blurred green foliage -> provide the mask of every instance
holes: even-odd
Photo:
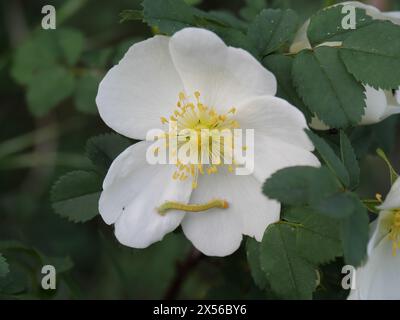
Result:
[[[64,211],[75,204],[69,200],[89,194],[97,200],[99,190],[87,190],[84,183],[79,182],[80,189],[68,188],[70,198],[57,197],[57,184],[52,193],[57,216],[50,204],[51,186],[58,177],[72,170],[80,170],[69,177],[77,180],[94,179],[100,183],[112,159],[127,145],[123,138],[116,144],[112,141],[105,150],[97,148],[96,139],[108,140],[109,129],[99,118],[94,100],[99,82],[109,68],[118,62],[130,45],[152,35],[152,30],[140,21],[119,22],[121,12],[126,9],[141,10],[140,0],[126,0],[102,1],[87,0],[41,1],[4,1],[0,7],[1,22],[0,35],[0,93],[1,97],[0,132],[0,298],[50,299],[55,298],[117,299],[150,298],[277,298],[261,278],[255,285],[252,276],[257,280],[257,270],[248,266],[246,254],[250,261],[259,248],[250,242],[233,255],[224,259],[200,257],[184,279],[178,279],[186,270],[186,258],[191,252],[190,244],[179,230],[145,250],[127,248],[117,243],[111,229],[98,216],[85,223],[74,224],[62,217]],[[375,156],[375,149],[380,146],[391,158],[396,167],[400,154],[395,145],[398,120],[394,117],[376,125],[353,129],[348,134],[357,155],[366,159],[361,163],[360,184],[361,196],[372,197],[377,190],[384,195],[389,186],[384,163]],[[188,4],[213,13],[228,24],[238,24],[239,18],[251,22],[261,10],[267,8],[294,9],[302,22],[319,9],[336,1],[318,0],[186,0]],[[335,260],[320,269],[321,283],[314,294],[314,298],[342,298],[346,295],[339,287],[340,265],[342,261]],[[40,288],[41,268],[44,264],[54,264],[59,271],[57,291],[45,291]],[[57,10],[57,30],[42,31],[40,24],[42,18],[41,9],[44,4],[53,4]],[[329,131],[324,138],[335,147],[340,147],[339,133]],[[387,1],[392,9],[400,10],[398,1]],[[90,215],[76,220],[85,221],[96,215],[92,212],[85,212]],[[181,290],[176,292],[172,286],[182,280]],[[89,141],[85,155],[85,142],[94,135],[98,137]],[[271,48],[258,47],[260,52],[269,52]],[[295,256],[303,268],[303,257]],[[214,23],[209,17],[200,23]],[[268,269],[268,256],[263,261]],[[334,260],[335,251],[328,260]],[[224,33],[219,26],[214,27]]]

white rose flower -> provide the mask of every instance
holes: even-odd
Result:
[[[355,273],[355,279],[356,289],[352,290],[348,298],[352,300],[377,300],[400,299],[400,279],[399,275],[400,265],[400,252],[397,251],[400,249],[400,179],[397,179],[393,185],[384,202],[377,208],[381,211],[377,220],[372,223],[372,235],[368,245],[368,259],[365,264],[357,269]]]
[[[250,175],[235,175],[229,166],[217,166],[159,164],[151,165],[145,159],[150,143],[145,141],[139,142],[128,148],[114,160],[105,178],[99,204],[100,213],[106,224],[114,224],[116,237],[122,244],[136,248],[144,248],[160,240],[167,234],[181,225],[184,233],[197,249],[209,256],[224,256],[233,253],[240,245],[243,235],[248,235],[260,241],[267,226],[279,220],[281,204],[264,196],[261,192],[262,183],[274,172],[285,167],[299,165],[319,166],[319,162],[312,152],[313,146],[304,132],[307,125],[302,113],[287,102],[274,96],[277,89],[276,78],[245,50],[227,46],[215,33],[197,28],[186,28],[169,37],[159,35],[133,45],[118,64],[110,70],[100,84],[96,100],[101,117],[109,127],[130,138],[144,140],[148,131],[158,127],[172,119],[182,128],[198,130],[202,128],[255,129],[254,173]],[[188,209],[195,208],[211,201],[208,211],[192,212]],[[164,214],[160,214],[160,208],[171,202],[176,204]]]
[[[400,113],[400,92],[397,90],[397,99],[394,97],[393,92],[382,90],[381,89],[377,90],[367,85],[365,87],[365,101],[366,105],[365,112],[359,124],[362,125],[367,125],[380,122],[392,115]],[[382,12],[373,6],[368,5],[355,1],[349,1],[334,5],[351,5],[357,8],[365,9],[368,15],[375,19],[382,20],[387,20],[400,25],[400,12]],[[311,45],[307,37],[307,30],[311,20],[307,20],[298,31],[290,48],[290,53],[296,53],[304,49],[311,49]],[[310,127],[317,130],[327,130],[330,128],[325,123],[316,117],[311,118]],[[341,42],[327,42],[320,45],[331,46],[337,46],[341,45]]]

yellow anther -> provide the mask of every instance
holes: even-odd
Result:
[[[174,129],[177,133],[184,129],[190,129],[195,131],[196,135],[182,134],[179,136],[183,139],[178,139],[176,150],[172,150],[172,156],[176,158],[177,152],[183,143],[189,143],[190,150],[198,150],[198,156],[193,163],[190,162],[184,165],[178,161],[176,165],[176,171],[173,175],[174,179],[184,180],[191,179],[193,189],[197,187],[197,182],[198,174],[204,175],[205,172],[210,175],[218,172],[218,167],[224,165],[223,160],[228,158],[231,162],[226,164],[229,172],[234,172],[234,166],[230,165],[233,161],[233,139],[227,139],[219,134],[223,130],[231,130],[234,135],[233,129],[239,127],[238,123],[230,116],[236,113],[236,108],[232,107],[228,112],[221,114],[213,107],[209,107],[200,101],[200,91],[196,91],[187,95],[183,92],[179,92],[179,98],[176,109],[172,111],[172,115],[168,119],[163,117],[161,119],[162,124],[174,121],[178,123]],[[203,137],[201,134],[203,129],[212,130],[209,137]],[[204,155],[211,165],[203,165],[198,163],[204,160]],[[214,138],[221,139],[218,143]],[[218,164],[214,159],[219,159]],[[206,145],[207,149],[203,149]],[[219,149],[217,147],[219,142]],[[171,135],[175,134],[174,131]]]
[[[379,202],[382,202],[382,195],[378,193],[377,192],[375,196],[376,198]]]
[[[393,210],[392,211],[392,215],[391,219],[392,219],[389,232],[389,238],[392,242],[392,255],[396,257],[397,251],[400,247],[400,209],[395,209]]]
[[[237,108],[233,107],[228,111],[228,113],[235,114],[236,113],[236,109]]]
[[[165,117],[161,117],[161,123],[164,124],[168,123],[168,121]]]
[[[180,175],[179,179],[182,181],[186,180],[187,178],[187,177],[183,171]]]

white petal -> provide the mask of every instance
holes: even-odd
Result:
[[[384,12],[384,15],[389,18],[390,21],[396,24],[400,25],[400,11],[395,11],[391,12]]]
[[[261,183],[256,180],[253,176],[237,176],[230,173],[219,172],[215,175],[205,176],[200,177],[198,189],[195,189],[190,200],[191,203],[204,203],[216,198],[228,201],[229,205],[229,209],[213,209],[199,213],[187,213],[182,223],[182,227],[186,236],[193,244],[198,249],[204,253],[211,256],[225,256],[231,254],[239,248],[242,238],[242,234],[248,235],[254,237],[260,242],[263,234],[269,224],[275,222],[279,219],[280,204],[263,196],[261,192]]]
[[[160,116],[168,117],[172,112],[178,99],[178,94],[183,88],[180,78],[172,62],[169,50],[169,37],[156,36],[147,40],[135,44],[130,48],[121,61],[108,72],[100,84],[96,101],[100,115],[106,124],[117,132],[129,137],[144,140],[148,130],[161,127]]]
[[[393,256],[392,249],[392,242],[386,237],[377,246],[369,257],[365,265],[357,269],[356,274],[356,284],[357,288],[360,292],[360,298],[364,300],[377,300],[400,299],[400,278],[398,274],[400,266],[400,255]]]
[[[115,223],[115,234],[119,241],[125,245],[136,248],[143,248],[162,239],[164,235],[174,230],[180,223],[184,216],[184,211],[169,211],[163,217],[155,209],[166,201],[177,201],[187,203],[192,190],[190,182],[174,181],[172,177],[175,167],[171,165],[148,165],[145,159],[145,152],[150,143],[140,142],[125,150],[113,163],[107,175],[103,185],[103,190],[99,203],[99,212],[107,224]]]
[[[398,98],[399,94],[397,90],[394,95],[391,91],[385,91],[385,93],[387,101],[388,104],[384,113],[382,117],[381,116],[381,120],[383,120],[391,116],[392,115],[399,114],[400,112],[400,101],[399,103]]]
[[[395,93],[396,100],[399,105],[400,103],[400,87]]]
[[[384,115],[388,104],[384,90],[377,90],[367,85],[366,84],[365,89],[366,100],[365,98],[366,105],[365,112],[361,120],[361,124],[365,125],[368,124],[372,124],[381,121]]]
[[[241,49],[227,47],[221,39],[215,33],[203,29],[191,28],[186,28],[174,34],[170,41],[170,50],[172,58],[185,86],[186,92],[191,93],[195,91],[200,91],[202,102],[209,106],[222,110],[226,110],[238,105],[242,101],[252,96],[263,95],[275,95],[277,86],[276,80],[273,74],[267,70],[253,57],[247,52]]]
[[[328,126],[321,120],[316,116],[313,116],[309,125],[309,126],[315,130],[328,130],[331,128]]]
[[[361,299],[359,290],[355,289],[352,289],[349,294],[347,298],[347,300],[359,300]]]
[[[365,99],[366,107],[363,115],[359,124],[362,125],[367,125],[377,123],[387,118],[392,115],[400,113],[400,105],[398,105],[394,98],[390,99],[390,93],[387,93],[381,89],[377,90],[367,85],[365,87]],[[316,130],[328,130],[330,127],[326,125],[317,117],[313,117],[310,124],[310,127]]]
[[[269,177],[276,171],[287,167],[296,166],[310,166],[319,167],[320,163],[313,153],[303,148],[292,145],[280,140],[260,135],[256,135],[255,140],[255,158],[254,175],[260,182],[264,182]]]
[[[378,206],[377,208],[381,210],[388,210],[398,208],[400,208],[400,179],[398,178],[392,186],[382,205]]]
[[[311,142],[304,131],[307,126],[304,115],[296,108],[283,99],[271,96],[262,96],[251,99],[240,106],[236,116],[241,129],[254,129],[256,134],[260,134],[286,142],[293,145],[301,147],[307,150],[313,150],[314,148]]]
[[[385,211],[385,210],[380,212],[378,218],[375,220],[370,224],[370,238],[367,249],[368,253],[368,255],[371,255],[374,250],[385,237],[386,237],[390,230],[390,228],[392,221],[392,212],[390,211]]]
[[[296,53],[304,49],[311,49],[311,45],[308,39],[307,32],[308,27],[310,23],[310,20],[307,20],[301,27],[297,32],[290,48],[290,52],[292,53]]]
[[[261,242],[264,233],[269,224],[277,222],[280,217],[280,210],[281,206],[279,202],[268,198],[261,193],[262,185],[252,174],[248,176],[235,176],[235,184],[233,185],[235,188],[234,195],[234,199],[232,199],[232,205],[233,209],[242,216],[243,222],[243,234],[254,238],[258,241]]]

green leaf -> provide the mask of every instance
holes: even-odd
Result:
[[[0,278],[5,277],[9,272],[9,266],[6,260],[0,252]]]
[[[75,94],[74,99],[76,108],[80,111],[86,113],[93,114],[97,114],[97,109],[95,101],[96,95],[97,95],[98,85],[101,79],[97,76],[89,74],[86,74],[77,80]]]
[[[102,187],[102,178],[97,173],[82,171],[73,171],[61,177],[54,185],[51,191],[51,199],[53,208],[57,214],[74,222],[83,222],[93,219],[98,213],[98,203]]]
[[[269,197],[269,198],[276,199],[280,202],[290,205],[296,205],[300,206],[314,204],[318,204],[322,199],[336,194],[340,187],[334,177],[326,167],[322,167],[318,168],[305,166],[298,166],[296,167],[291,167],[279,170],[266,180],[263,186],[263,193]]]
[[[397,180],[399,176],[398,174],[393,167],[390,161],[383,150],[379,148],[376,151],[377,155],[385,162],[388,167],[390,175],[390,179],[392,186],[396,180]]]
[[[341,221],[341,237],[345,261],[348,264],[356,267],[360,265],[364,258],[366,253],[367,244],[369,239],[369,218],[366,209],[359,199],[355,195],[353,198],[355,208],[351,215]]]
[[[337,257],[342,255],[342,249],[339,232],[339,220],[330,218],[322,215],[316,212],[311,208],[301,207],[299,208],[292,208],[284,213],[284,219],[294,223],[301,224],[295,229],[297,230],[296,241],[296,247],[297,251],[302,257],[316,265],[320,264],[324,264],[334,260]]]
[[[66,98],[71,95],[74,89],[75,83],[74,77],[65,68],[55,66],[54,67],[38,71],[38,72],[33,78],[28,88],[27,95],[27,100],[30,111],[36,116],[42,116]]]
[[[378,21],[363,28],[355,30],[349,37],[344,40],[343,47],[340,51],[340,55],[346,66],[348,71],[354,75],[356,79],[375,88],[390,89],[397,89],[400,85],[400,27],[388,21]]]
[[[238,31],[247,32],[248,27],[247,23],[239,19],[232,13],[228,11],[207,11],[207,16],[214,19],[214,23],[220,24],[221,25],[225,27],[229,27],[237,29]]]
[[[338,49],[329,47],[318,47],[313,51],[305,50],[296,55],[292,68],[293,80],[299,94],[304,102],[311,112],[316,114],[318,118],[331,127],[344,127],[358,123],[364,113],[365,104],[364,87],[359,83],[355,79],[345,68],[338,55]]]
[[[143,20],[151,26],[156,27],[163,33],[170,35],[184,28],[194,26],[196,25],[196,15],[201,17],[203,12],[187,4],[182,0],[144,0],[142,4],[144,9],[143,12]]]
[[[320,214],[333,218],[342,218],[350,216],[354,210],[354,206],[353,195],[348,192],[339,192],[325,198],[320,199],[319,203],[311,204],[312,208]]]
[[[6,240],[4,241],[0,241],[0,250],[6,252],[11,255],[11,253],[16,252],[24,253],[25,255],[30,257],[39,267],[41,267],[46,264],[54,265],[56,267],[57,273],[63,273],[69,271],[73,267],[73,263],[70,257],[60,257],[48,256],[36,248],[26,244],[20,241],[14,240]]]
[[[240,16],[247,21],[253,21],[259,12],[266,8],[267,4],[265,0],[245,0],[246,4],[239,12]]]
[[[286,224],[280,223],[276,223],[269,226],[265,232],[261,245],[261,267],[265,273],[271,288],[278,294],[284,298],[293,299],[311,299],[314,290],[316,286],[317,274],[313,265],[298,254],[296,243],[296,228]]]
[[[24,43],[17,48],[11,70],[12,77],[20,84],[27,85],[36,82],[36,76],[38,73],[45,72],[57,66],[65,65],[66,62],[70,67],[78,61],[82,53],[84,42],[84,38],[81,32],[71,29],[60,29],[49,31],[40,29],[32,34]]]
[[[246,34],[232,27],[228,26],[222,26],[212,20],[207,19],[203,18],[198,18],[196,24],[198,27],[207,29],[214,32],[224,41],[226,45],[245,49],[249,52],[254,54],[254,48],[250,45]]]
[[[353,189],[357,187],[359,183],[360,170],[356,156],[353,148],[349,139],[343,131],[340,131],[340,144],[341,160],[347,170],[349,177],[349,183],[348,188]]]
[[[95,165],[104,171],[107,171],[114,159],[127,148],[132,145],[132,141],[127,138],[117,134],[113,133],[109,133],[93,137],[88,140],[86,146],[86,153],[88,157],[92,162]]]
[[[261,244],[253,238],[248,237],[246,243],[246,248],[247,260],[249,264],[250,270],[255,283],[260,289],[264,289],[267,284],[267,280],[265,275],[261,268],[260,259],[260,248]]]
[[[349,186],[350,181],[348,173],[344,165],[329,145],[321,138],[317,135],[311,131],[306,131],[308,136],[313,143],[316,149],[328,167],[339,179],[345,186]]]
[[[82,53],[84,46],[84,38],[81,32],[76,30],[68,29],[57,30],[58,36],[58,42],[61,49],[63,55],[68,65],[72,66],[76,64]]]
[[[277,50],[291,41],[297,30],[298,26],[298,18],[296,14],[293,10],[268,9],[264,9],[249,26],[248,31],[248,35],[250,42],[256,49],[258,56],[261,58]]]
[[[15,54],[11,71],[13,78],[20,84],[26,85],[30,83],[37,72],[54,67],[57,60],[57,44],[55,40],[53,32],[38,32],[40,33],[35,33],[17,48]]]
[[[228,15],[214,12],[207,13],[189,5],[182,0],[144,0],[142,4],[144,9],[144,21],[149,25],[157,28],[159,32],[170,35],[186,27],[198,27],[210,30],[218,34],[224,41],[228,45],[245,48],[250,51],[252,50],[248,43],[248,39],[245,33],[238,29],[238,19],[227,18]]]
[[[291,56],[273,54],[275,55],[270,55],[264,58],[262,62],[265,67],[274,74],[276,78],[278,83],[277,96],[282,98],[286,100],[301,110],[306,117],[308,122],[311,120],[311,114],[309,110],[305,106],[303,102],[297,93],[292,80],[292,75],[291,73],[293,61],[294,60]]]
[[[82,57],[82,62],[83,60],[84,65],[91,69],[102,69],[108,67],[108,62],[110,62],[112,54],[114,53],[114,48],[106,48],[102,49],[99,49],[91,51],[85,52]],[[120,59],[115,63],[115,64],[119,62]],[[124,54],[127,51],[125,50]]]
[[[326,8],[317,12],[314,16],[311,17],[307,32],[308,39],[313,47],[318,44],[321,44],[327,42],[342,41],[352,33],[355,29],[343,29],[342,25],[342,21],[345,16],[342,12],[343,5],[337,5],[337,6]],[[355,8],[356,22],[356,29],[360,29],[370,24],[374,21],[370,16],[366,14],[365,10],[360,8]]]

